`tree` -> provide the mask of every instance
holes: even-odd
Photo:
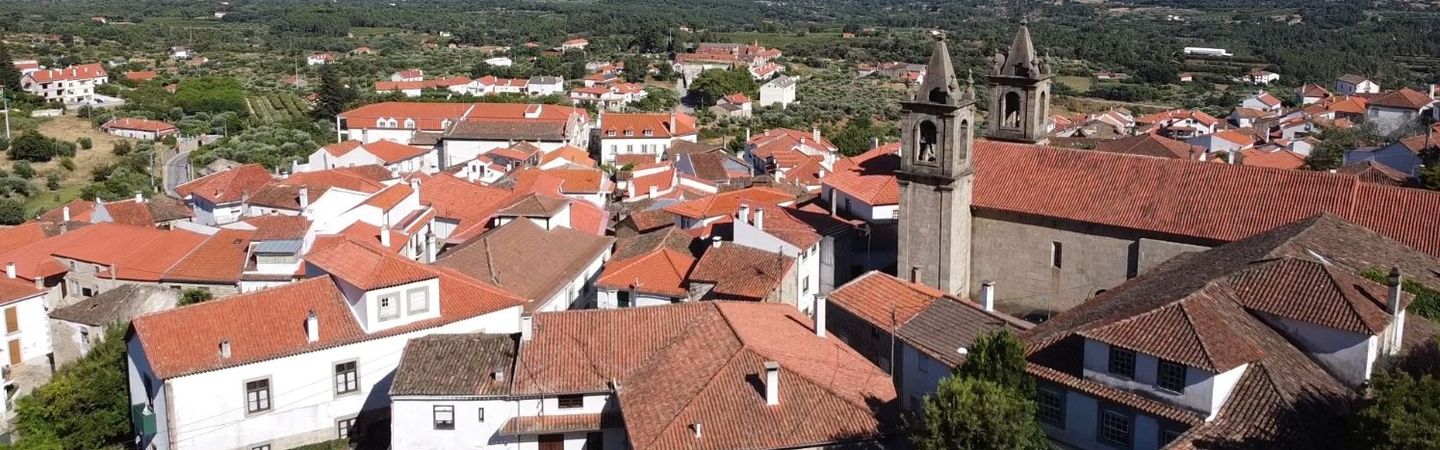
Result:
[[[957,368],[955,375],[960,377],[984,379],[1000,384],[1007,388],[1016,390],[1029,396],[1033,390],[1032,380],[1025,372],[1025,363],[1023,345],[1016,335],[1006,330],[980,336],[968,350],[964,364]]]
[[[1307,169],[1321,171],[1334,169],[1343,165],[1344,155],[1346,151],[1379,142],[1380,138],[1375,132],[1373,126],[1368,124],[1346,129],[1333,128],[1325,130],[1317,137],[1321,142],[1305,160]]]
[[[21,75],[20,71],[12,64],[0,64],[0,86],[5,90],[8,97],[13,92],[23,92],[20,83]],[[7,47],[0,44],[0,61],[12,61],[12,58]]]
[[[26,222],[26,214],[23,203],[18,200],[7,198],[0,198],[0,225],[18,225]]]
[[[632,83],[639,83],[645,81],[650,63],[648,59],[638,56],[627,57],[623,62],[625,68],[622,74],[625,81]]]
[[[85,448],[89,449],[120,448],[132,438],[125,357],[125,334],[128,327],[121,324],[113,324],[108,327],[103,340],[81,359],[61,367],[50,381],[16,402],[16,429],[21,438],[17,448]]]
[[[1030,396],[1033,390],[1029,376],[1024,373],[1023,347],[1015,336],[1007,330],[979,337],[967,352],[966,360],[953,375],[942,380],[935,394],[926,396],[922,409],[916,417],[910,418],[910,441],[920,450],[964,449],[981,450],[1040,450],[1049,448],[1048,441],[1035,418],[1036,407]]]
[[[11,144],[8,152],[11,159],[38,162],[48,161],[55,157],[57,152],[56,142],[34,130],[29,130],[17,136]]]
[[[1014,390],[989,380],[951,376],[941,381],[935,394],[927,396],[920,414],[921,422],[910,438],[915,447],[920,450],[946,450],[959,449],[982,450],[1040,450],[1049,448],[1043,432],[1035,421],[1035,407],[1033,402],[1021,396]]]
[[[197,288],[191,288],[183,291],[182,296],[179,302],[181,306],[200,303],[213,299],[213,295],[210,291]]]
[[[13,166],[14,173],[21,178],[28,179],[35,177],[36,172],[30,163],[26,161],[16,161]]]
[[[1434,426],[1440,419],[1440,381],[1429,375],[1416,376],[1402,372],[1387,373],[1381,372],[1371,380],[1372,397],[1366,400],[1354,417],[1351,435],[1357,449],[1382,450],[1419,449],[1431,449],[1440,448],[1440,429]]]
[[[701,73],[690,86],[690,92],[696,97],[700,106],[712,106],[723,96],[735,93],[744,93],[753,98],[757,98],[759,86],[747,71],[740,69],[733,69],[729,70],[708,70]]]
[[[213,114],[228,111],[243,115],[247,110],[243,87],[238,79],[226,77],[184,78],[178,83],[174,97],[176,104],[186,111],[193,113],[204,112]]]
[[[339,113],[343,112],[346,105],[357,97],[355,92],[343,84],[332,66],[326,65],[321,68],[321,85],[318,92],[319,96],[318,102],[312,111],[312,116],[319,120],[334,120]]]

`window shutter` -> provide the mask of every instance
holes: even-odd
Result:
[[[20,332],[17,313],[17,309],[15,307],[5,308],[5,316],[6,332],[11,333]]]

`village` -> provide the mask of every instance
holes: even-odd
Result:
[[[33,411],[88,370],[110,373],[126,410],[92,407],[124,430],[108,449],[787,449],[1028,448],[1135,449],[1348,448],[1377,408],[1405,417],[1382,390],[1397,377],[1435,375],[1440,324],[1440,87],[1364,73],[1298,80],[1260,63],[1235,76],[1179,72],[1168,93],[1211,84],[1235,101],[1221,106],[1088,98],[1076,83],[1122,84],[1133,76],[1053,57],[1031,21],[1011,20],[1002,39],[979,43],[939,30],[893,34],[925,48],[924,60],[818,61],[760,41],[694,41],[667,53],[596,50],[612,40],[592,34],[485,47],[425,38],[418,48],[465,64],[373,63],[391,47],[292,51],[263,83],[217,71],[243,66],[235,56],[173,44],[160,58],[23,58],[75,36],[31,35],[29,50],[6,37],[19,92],[7,92],[5,154],[0,211],[0,298],[6,345],[0,347],[0,433],[9,444],[83,448],[91,442],[35,433]],[[1005,435],[987,445],[961,446],[936,423],[976,368],[1009,357],[1013,374],[992,384],[1019,408],[971,433]],[[1237,55],[1224,47],[1174,48],[1179,57],[1220,65]],[[1425,448],[1399,431],[1370,448]],[[834,37],[842,42],[888,32],[849,25]],[[844,96],[848,91],[860,111],[829,121]],[[87,26],[114,27],[109,17],[95,16]]]

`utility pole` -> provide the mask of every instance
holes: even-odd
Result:
[[[2,88],[0,88],[0,98],[3,98],[5,114],[5,137],[7,141],[11,140],[10,110],[8,103],[8,93]]]

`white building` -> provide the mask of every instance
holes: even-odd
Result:
[[[781,76],[763,85],[760,90],[759,106],[764,107],[778,104],[782,107],[788,107],[788,105],[795,102],[797,89],[795,77]]]
[[[418,135],[437,142],[438,159],[441,169],[464,163],[493,149],[511,146],[518,142],[527,142],[547,152],[566,146],[585,148],[589,146],[590,132],[589,116],[584,109],[555,105],[499,103],[432,103],[387,102],[363,106],[340,114],[341,139],[352,139],[367,143],[383,140],[409,145]]]
[[[438,333],[513,333],[520,330],[520,301],[481,281],[405,260],[365,245],[345,241],[307,256],[307,281],[138,318],[128,342],[129,385],[138,447],[150,449],[227,449],[288,448],[337,439],[362,439],[387,406],[392,373],[408,339]]]
[[[3,384],[6,389],[6,398],[0,402],[0,414],[7,416],[11,415],[10,409],[13,405],[12,393],[17,390],[28,392],[38,386],[18,384],[29,380],[19,380],[13,375],[18,367],[35,368],[47,373],[53,351],[51,326],[45,301],[50,289],[44,287],[41,281],[30,282],[17,278],[17,268],[15,262],[7,262],[5,278],[0,279],[0,312],[3,316],[4,346],[0,348],[3,357],[0,361],[0,370],[3,374]]]
[[[20,82],[23,89],[48,101],[57,101],[69,105],[89,104],[94,102],[94,87],[108,82],[108,74],[100,63],[94,63],[55,69],[33,71],[22,75]]]
[[[223,225],[240,220],[246,212],[246,201],[249,195],[258,191],[261,187],[274,181],[274,177],[260,164],[247,164],[211,174],[180,185],[173,190],[190,204],[193,210],[193,221],[202,225]]]
[[[1376,131],[1383,135],[1404,131],[1410,127],[1418,127],[1423,116],[1430,113],[1436,102],[1433,93],[1423,93],[1406,87],[1389,93],[1370,98],[1366,103],[1366,122],[1374,125]]]
[[[1183,47],[1183,54],[1192,54],[1206,56],[1222,56],[1227,57],[1234,55],[1225,49],[1217,48],[1193,47]]]
[[[564,93],[564,80],[562,77],[548,76],[533,76],[528,81],[526,88],[526,94],[533,96],[546,96]]]
[[[152,141],[178,133],[178,128],[174,125],[161,121],[138,118],[116,118],[102,125],[101,130],[110,134],[135,139]]]
[[[677,139],[690,142],[697,142],[698,130],[694,118],[682,113],[673,112],[666,114],[603,114],[598,121],[601,163],[613,163],[618,155],[643,154],[659,157],[669,148],[671,141]]]
[[[1335,91],[1340,95],[1372,94],[1376,94],[1380,93],[1380,85],[1376,82],[1363,75],[1347,74],[1338,77],[1335,81]]]
[[[308,56],[306,62],[307,66],[322,65],[328,64],[334,61],[334,54],[328,53],[315,53]]]
[[[483,61],[488,65],[498,67],[509,67],[513,65],[513,61],[510,57],[497,57],[489,58]]]
[[[416,172],[431,174],[439,171],[437,152],[433,150],[401,144],[386,140],[382,140],[366,143],[356,140],[350,140],[334,144],[327,145],[315,151],[309,156],[305,171],[316,171],[344,167],[368,165],[379,165],[391,171],[395,176]]]

